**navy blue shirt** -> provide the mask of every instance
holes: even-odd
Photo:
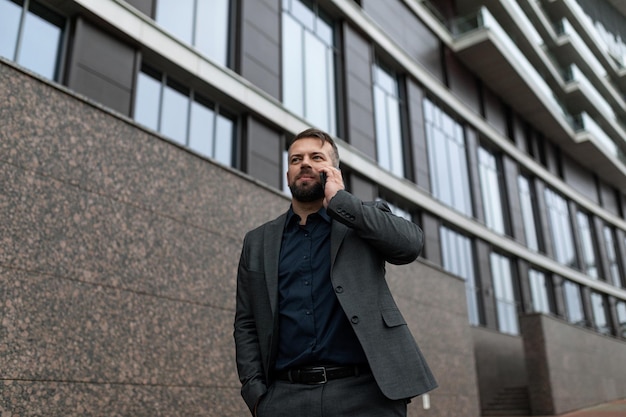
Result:
[[[300,226],[300,218],[290,207],[283,233],[279,264],[279,350],[275,370],[284,370],[295,366],[336,364],[341,365],[361,364],[366,362],[366,358],[358,340],[336,297],[330,278],[330,242],[331,220],[324,208],[308,216],[306,225]]]

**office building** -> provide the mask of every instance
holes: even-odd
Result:
[[[312,125],[336,136],[348,190],[364,200],[385,199],[397,214],[417,222],[426,233],[425,249],[419,260],[405,267],[388,266],[388,279],[406,319],[439,382],[439,388],[409,404],[410,416],[555,415],[626,396],[626,3],[617,0],[0,0],[0,207],[3,220],[0,229],[0,412],[15,415],[247,416],[235,370],[232,331],[236,272],[243,233],[288,208],[285,159],[289,138]]]

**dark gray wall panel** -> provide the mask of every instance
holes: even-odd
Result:
[[[344,51],[345,87],[346,94],[347,140],[352,145],[376,161],[376,143],[374,119],[372,72],[372,64],[371,47],[367,40],[351,28],[348,24],[343,24]]]
[[[480,114],[480,102],[478,86],[475,76],[460,62],[450,50],[446,48],[445,53],[447,79],[450,90],[457,96],[472,110],[477,114]]]
[[[241,0],[241,16],[240,71],[241,75],[277,99],[281,99],[281,86],[280,25],[280,0]]]
[[[443,73],[441,61],[440,44],[438,39],[408,8],[401,0],[390,0],[386,1],[374,0],[362,0],[361,3],[364,10],[397,43],[414,59],[441,81],[443,81]]]
[[[564,181],[581,194],[595,203],[598,204],[598,192],[595,179],[593,173],[589,171],[570,158],[563,154],[562,162]]]
[[[245,141],[247,144],[247,173],[277,189],[281,189],[286,173],[286,168],[281,167],[282,163],[282,141],[279,133],[267,127],[250,116],[247,121],[247,137]]]
[[[154,12],[153,8],[157,0],[126,0],[127,2],[139,10],[143,13],[150,17],[154,17]]]
[[[136,54],[133,48],[108,34],[93,26],[80,17],[76,22],[76,31],[72,48],[72,55],[68,70],[68,87],[126,115],[130,115],[131,106]]]
[[[410,80],[407,80],[407,87],[408,94],[407,103],[408,107],[409,127],[411,136],[412,152],[412,158],[414,162],[413,171],[413,175],[418,186],[428,191],[431,189],[429,172],[426,133],[423,110],[423,104],[425,93],[419,86]]]

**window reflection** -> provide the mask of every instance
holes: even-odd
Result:
[[[226,165],[232,166],[234,162],[235,123],[233,118],[225,114],[219,107],[195,92],[164,75],[144,65],[138,77],[135,101],[134,116],[136,121],[162,133],[171,139],[194,150],[200,154],[214,159]]]
[[[517,308],[513,286],[513,279],[511,269],[510,260],[502,255],[492,253],[490,259],[491,270],[494,287],[494,293],[496,304],[499,330],[504,333],[515,334],[519,334]]]
[[[616,304],[616,309],[618,325],[618,336],[623,337],[621,338],[626,338],[626,302],[622,301],[618,301]]]
[[[617,251],[616,247],[612,228],[608,226],[604,226],[604,230],[603,231],[604,235],[605,247],[609,264],[609,272],[611,280],[613,284],[618,287],[622,287],[620,269],[617,257]]]
[[[373,68],[374,92],[374,105],[376,136],[377,154],[378,163],[384,168],[401,177],[405,176],[402,146],[402,138],[400,114],[400,101],[398,85],[395,75],[375,64]]]
[[[529,179],[521,175],[518,178],[518,184],[520,199],[520,206],[524,231],[526,240],[526,244],[528,248],[535,251],[539,250],[538,230],[536,226],[535,209],[535,198],[534,191],[531,187]]]
[[[13,2],[8,0],[0,0],[0,55],[15,61],[15,52],[17,45],[19,30],[20,20],[22,12],[22,8]]]
[[[577,215],[577,222],[581,240],[582,254],[582,260],[584,272],[591,277],[597,279],[598,275],[595,245],[590,220],[589,222],[589,217],[586,213],[578,212]]]
[[[610,334],[611,331],[607,317],[607,307],[605,297],[601,294],[592,291],[591,296],[591,301],[594,319],[594,325],[596,329],[601,333],[606,334]]]
[[[175,84],[170,81],[165,87],[163,93],[160,130],[162,133],[182,144],[186,144],[187,134],[188,116],[189,96],[189,92],[184,90],[184,88]]]
[[[445,270],[464,279],[465,283],[468,312],[469,322],[473,325],[480,325],[479,294],[480,291],[476,281],[473,256],[472,241],[468,238],[446,227],[442,226],[440,229],[440,237],[442,256],[442,265]]]
[[[467,216],[472,216],[472,208],[464,137],[462,127],[438,107],[428,100],[424,100],[424,110],[431,188],[433,196]]]
[[[286,108],[300,116],[306,118],[314,125],[332,134],[336,134],[335,62],[335,54],[332,28],[327,18],[323,17],[317,9],[315,11],[299,0],[283,1],[282,26],[282,63],[283,101]]]
[[[562,264],[574,268],[578,267],[575,253],[573,235],[570,222],[569,210],[565,199],[547,187],[545,193],[545,197],[549,218],[549,224],[555,255],[555,259]]]
[[[193,46],[206,56],[220,64],[226,66],[228,60],[230,0],[157,0],[155,19],[157,23],[181,41]]]
[[[64,18],[33,0],[21,2],[14,2],[7,0],[0,0],[0,55],[12,60],[25,67],[49,79],[56,79],[59,63],[63,29],[65,22]]]
[[[501,186],[499,180],[499,173],[496,158],[497,157],[482,147],[478,149],[479,173],[485,218],[487,226],[498,233],[504,234],[505,230],[504,215],[502,206],[503,202],[500,190]]]
[[[585,321],[584,312],[582,307],[581,294],[579,285],[570,281],[564,281],[563,286],[567,319],[570,322],[578,325],[585,326]]]
[[[531,290],[531,294],[533,311],[544,313],[550,313],[551,311],[549,301],[549,296],[550,290],[548,287],[548,283],[546,280],[545,274],[536,270],[530,269],[529,272],[529,281]]]

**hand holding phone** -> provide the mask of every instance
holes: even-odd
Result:
[[[323,189],[325,189],[326,182],[327,176],[326,172],[322,171],[321,171],[319,175],[320,175],[320,180],[322,188]]]

